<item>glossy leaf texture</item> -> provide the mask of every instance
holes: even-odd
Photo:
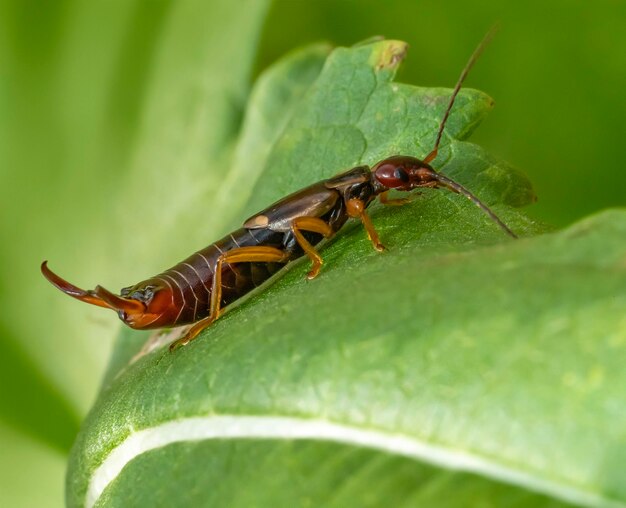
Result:
[[[372,217],[388,250],[375,253],[360,226],[352,226],[323,248],[324,267],[317,280],[305,281],[306,262],[297,264],[275,283],[232,310],[188,346],[170,354],[166,348],[135,356],[147,336],[127,331],[120,337],[105,385],[73,449],[68,476],[69,506],[461,506],[626,506],[622,465],[626,460],[624,397],[626,332],[622,311],[626,303],[626,212],[605,212],[557,233],[550,233],[515,209],[534,200],[530,185],[523,175],[465,140],[493,105],[484,93],[467,89],[458,98],[435,166],[488,203],[523,239],[513,242],[462,196],[427,190],[404,208],[372,206]],[[320,70],[320,48],[295,53],[266,72],[248,104],[246,125],[238,146],[253,146],[247,162],[260,172],[240,219],[297,188],[358,164],[371,164],[391,154],[425,155],[430,149],[451,90],[420,88],[392,81],[407,47],[400,41],[382,41],[333,51]],[[310,73],[283,107],[277,98],[297,75],[291,69],[306,62]],[[252,189],[241,150],[238,181]],[[265,125],[276,126],[266,137],[256,131]],[[252,121],[258,111],[265,112],[264,121]]]

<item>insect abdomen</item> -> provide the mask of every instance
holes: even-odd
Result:
[[[171,287],[174,300],[180,311],[169,326],[176,326],[195,322],[209,315],[209,305],[215,267],[221,254],[241,247],[264,245],[281,248],[285,234],[264,229],[252,231],[242,228],[201,250],[154,278]],[[282,268],[284,263],[249,263],[224,264],[222,268],[222,307],[240,298],[264,282]]]

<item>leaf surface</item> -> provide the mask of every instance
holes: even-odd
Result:
[[[286,275],[221,318],[190,345],[171,354],[162,348],[127,364],[138,348],[138,335],[123,333],[107,382],[74,447],[68,478],[69,505],[138,506],[157,504],[207,506],[379,506],[382,500],[395,500],[399,506],[482,506],[486,503],[526,506],[626,506],[625,481],[620,467],[626,460],[624,399],[626,331],[621,312],[626,302],[625,211],[597,215],[562,232],[533,236],[544,229],[513,208],[532,201],[532,189],[523,175],[464,140],[488,112],[493,102],[481,91],[463,90],[448,125],[443,149],[434,165],[484,199],[524,240],[512,241],[463,197],[439,191],[425,192],[411,204],[400,208],[371,207],[373,219],[389,251],[374,253],[361,227],[350,227],[322,250],[326,264],[317,280],[305,281],[306,263],[296,264]],[[253,192],[241,218],[293,190],[347,168],[400,153],[422,156],[429,152],[450,91],[395,84],[392,78],[406,48],[402,42],[385,41],[333,52],[301,100],[273,117],[288,119],[271,144]],[[253,101],[249,108],[264,109]]]
[[[81,287],[92,288],[98,283],[115,290],[158,269],[169,253],[175,259],[217,232],[221,219],[214,213],[209,221],[188,220],[189,210],[220,193],[219,184],[206,189],[198,183],[199,174],[209,183],[221,180],[229,167],[249,89],[252,61],[268,1],[247,0],[236,5],[221,1],[142,2],[133,0],[114,6],[88,2],[48,4],[35,21],[26,3],[19,1],[6,1],[0,7],[2,70],[2,120],[0,124],[0,264],[5,268],[0,279],[0,346],[9,352],[0,359],[0,369],[7,374],[19,367],[20,384],[43,399],[40,410],[15,400],[28,394],[1,396],[0,418],[10,411],[8,421],[32,430],[55,447],[68,449],[79,420],[91,406],[119,323],[92,307],[69,302],[42,277],[38,266],[47,258],[52,269]],[[139,95],[129,97],[128,87]],[[135,105],[129,115],[127,102]],[[222,218],[229,216],[224,205]]]

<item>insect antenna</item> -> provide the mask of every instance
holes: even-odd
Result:
[[[499,28],[499,24],[497,22],[487,33],[471,55],[456,84],[452,94],[447,108],[441,121],[436,140],[433,150],[425,157],[424,162],[429,163],[437,156],[439,146],[443,131],[456,98],[468,73],[487,45],[492,39]]]
[[[499,24],[497,22],[487,33],[475,49],[461,73],[454,89],[443,117],[440,124],[433,150],[425,157],[424,162],[428,164],[437,156],[439,146],[443,132],[456,98],[468,73],[484,50],[496,33],[499,28]],[[466,197],[476,205],[484,212],[503,230],[510,236],[514,238],[519,238],[494,212],[463,186],[439,173],[434,172],[432,176],[445,187],[454,192],[461,194]]]
[[[461,185],[439,173],[434,173],[432,176],[445,187],[452,191],[460,194],[466,197],[476,205],[484,212],[503,230],[510,236],[517,239],[518,237],[496,214],[468,190]]]

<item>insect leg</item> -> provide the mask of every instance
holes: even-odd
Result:
[[[321,219],[313,217],[298,217],[291,222],[291,229],[298,243],[312,262],[312,267],[307,276],[308,279],[313,279],[318,275],[323,261],[321,257],[318,253],[302,234],[301,231],[308,231],[321,234],[326,238],[332,237],[334,233],[331,227]]]
[[[187,344],[197,337],[198,334],[216,320],[221,315],[222,279],[222,268],[224,263],[263,262],[284,262],[288,261],[288,254],[277,248],[265,246],[250,246],[237,248],[223,253],[217,260],[214,272],[210,302],[210,309],[209,316],[195,323],[183,337],[170,345],[170,351]]]
[[[412,200],[408,197],[402,198],[390,199],[388,196],[388,191],[380,193],[379,197],[380,201],[383,205],[400,206],[407,204]]]
[[[373,247],[378,251],[382,251],[386,249],[380,242],[378,235],[370,218],[366,211],[364,202],[357,198],[351,198],[346,203],[347,214],[351,217],[360,219],[364,226],[368,237],[372,243]]]

